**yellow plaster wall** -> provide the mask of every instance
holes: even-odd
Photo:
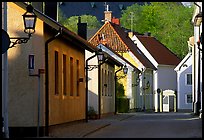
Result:
[[[57,39],[49,43],[49,97],[49,124],[51,125],[63,123],[78,120],[85,119],[85,74],[84,65],[85,51],[83,50],[78,51],[79,46],[73,46],[73,45],[58,39]],[[66,54],[67,60],[67,92],[68,90],[66,97],[62,92],[62,66],[63,54]],[[55,64],[55,58],[54,53],[56,51],[58,51],[59,67],[59,95],[55,95]],[[76,88],[76,73],[77,71],[76,66],[76,62],[77,58],[79,60],[80,68],[79,77],[84,79],[82,83],[81,81],[79,85],[80,87],[80,91],[79,96],[76,96],[77,89]],[[74,61],[74,68],[73,72],[74,83],[70,83],[70,57],[72,57]],[[70,86],[74,86],[74,95],[70,97]]]
[[[37,126],[37,107],[38,101],[37,103],[38,87],[38,78],[29,76],[28,65],[28,58],[29,54],[35,54],[35,69],[34,73],[36,73],[40,67],[40,69],[44,68],[44,49],[43,26],[43,22],[39,19],[37,19],[36,26],[36,31],[28,42],[24,44],[19,45],[19,44],[12,48],[8,49],[8,110],[9,126],[17,126],[21,127],[32,126]],[[18,6],[12,2],[8,2],[8,16],[7,21],[8,29],[8,33],[10,37],[27,37],[27,34],[24,33],[24,29],[23,20],[22,16],[26,11]],[[41,75],[40,81],[41,83],[40,89],[41,99],[41,118],[40,125],[44,125],[44,111],[43,113],[44,105],[44,75]]]

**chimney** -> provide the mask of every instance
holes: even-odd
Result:
[[[104,17],[105,15],[104,21],[106,22],[107,21],[111,22],[112,16],[112,11],[109,11],[109,5],[106,5],[106,11],[104,11]]]
[[[48,16],[57,21],[58,20],[57,16],[58,18],[58,11],[57,13],[58,7],[58,6],[57,2],[44,2],[46,4],[44,6],[45,10],[44,8],[44,13]]]
[[[117,18],[113,17],[111,21],[111,22],[115,24],[120,25],[120,21],[119,18]]]
[[[43,13],[43,2],[32,2],[32,6],[36,9]]]
[[[86,40],[87,40],[87,23],[81,23],[81,18],[79,15],[78,20],[78,24],[77,22],[78,28],[78,35]]]
[[[151,36],[151,33],[149,32],[145,32],[144,35],[147,36]]]

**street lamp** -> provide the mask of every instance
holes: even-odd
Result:
[[[86,60],[86,64],[85,68],[86,74],[86,93],[85,98],[86,96],[86,100],[85,103],[86,101],[85,109],[86,113],[85,111],[85,119],[87,123],[88,121],[88,71],[90,71],[96,68],[98,68],[98,67],[104,60],[104,55],[102,49],[100,48],[99,50],[95,52],[95,54],[87,59]],[[95,57],[96,56],[97,56],[99,65],[88,65],[88,61]]]
[[[198,13],[195,17],[195,21],[194,19],[195,23],[194,21],[194,26],[200,26],[202,21],[202,12]]]
[[[8,48],[11,48],[15,46],[16,44],[27,43],[27,42],[30,38],[33,33],[35,32],[35,28],[37,16],[36,15],[33,11],[33,7],[30,5],[29,4],[26,8],[27,11],[21,16],[23,16],[24,26],[25,29],[24,30],[25,33],[28,34],[28,37],[10,37],[10,40],[15,40],[15,41],[9,42],[13,44]]]

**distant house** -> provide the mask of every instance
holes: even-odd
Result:
[[[140,51],[144,53],[144,54],[148,59],[156,68],[157,69],[153,71],[153,91],[155,95],[154,101],[155,103],[155,111],[157,112],[159,109],[159,100],[157,92],[157,89],[166,90],[171,90],[175,91],[177,88],[177,75],[175,71],[174,70],[175,67],[179,64],[180,60],[178,57],[165,46],[155,38],[151,36],[150,35],[149,33],[144,35],[138,35],[136,32],[131,38],[132,40],[136,45]]]
[[[130,109],[154,109],[153,100],[153,90],[152,92],[153,86],[153,81],[152,74],[153,70],[156,70],[156,68],[148,59],[137,47],[129,37],[129,34],[126,29],[122,28],[120,25],[119,19],[115,18],[112,18],[112,12],[110,11],[105,11],[105,17],[106,21],[102,27],[89,39],[89,42],[93,44],[94,45],[102,44],[108,48],[112,49],[113,50],[125,59],[131,63],[138,69],[142,72],[141,73],[139,77],[141,83],[137,86],[141,88],[139,92],[137,92],[137,87],[135,87],[133,83],[135,82],[138,77],[139,76],[134,73],[130,72],[128,72],[127,76],[127,80],[125,86],[125,94],[130,100]],[[136,94],[138,94],[136,99],[135,97]]]
[[[174,70],[177,72],[177,100],[178,106],[177,104],[178,110],[178,111],[187,110],[192,110],[192,54],[190,53],[188,53],[184,58],[176,67]]]
[[[85,100],[86,102],[85,93],[85,49],[91,52],[95,51],[94,46],[78,35],[70,31],[55,20],[44,14],[38,10],[34,9],[34,11],[37,16],[37,20],[35,32],[27,43],[19,45],[8,50],[8,107],[10,137],[17,136],[21,137],[24,136],[36,136],[37,132],[38,116],[38,106],[40,103],[40,116],[39,120],[40,136],[45,135],[49,135],[49,130],[50,126],[81,120],[85,120]],[[23,28],[22,15],[25,13],[27,4],[23,2],[7,2],[7,28],[8,34],[12,37],[24,37]],[[29,57],[30,55],[34,56],[34,68],[31,72],[28,68]],[[38,102],[38,94],[40,91],[40,102]],[[31,75],[38,75],[39,77],[35,77]]]
[[[102,44],[98,44],[97,48],[101,48],[105,54],[107,58],[108,61],[94,69],[90,71],[89,72],[89,100],[89,106],[95,107],[94,108],[97,114],[99,114],[99,118],[102,116],[112,113],[117,112],[116,104],[116,92],[115,90],[116,80],[120,80],[117,78],[120,78],[116,72],[119,68],[123,68],[126,64],[128,71],[133,72],[138,75],[140,71],[133,65],[125,59],[118,54],[113,51],[112,49],[108,48]],[[94,66],[98,63],[96,58],[93,58],[93,60],[90,60],[89,64],[90,66]],[[94,54],[87,51],[86,52],[86,58],[91,56]],[[121,70],[122,76],[126,76],[123,73],[123,69]],[[99,81],[101,82],[96,82]]]

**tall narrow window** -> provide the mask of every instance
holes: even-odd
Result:
[[[107,82],[106,84],[107,81],[106,80],[107,78],[106,69],[105,72],[104,79],[105,77],[104,81],[104,85],[105,91],[104,92],[106,93],[104,93],[106,97],[107,93],[107,86],[106,88]]]
[[[55,51],[55,95],[58,95],[59,93],[59,66],[58,57],[58,53],[59,52]]]
[[[73,59],[74,58],[70,57],[70,96],[73,96],[74,88],[74,84],[73,71]]]
[[[79,60],[76,61],[77,65],[77,81],[76,79],[77,83],[77,95],[78,97],[80,92],[79,81],[79,73],[80,69],[79,64]]]
[[[108,75],[107,80],[108,78],[107,85],[107,94],[109,97],[110,93],[110,72],[108,70]]]
[[[66,78],[67,74],[66,61],[66,56],[67,55],[63,54],[63,94],[66,95],[67,95],[67,76]]]
[[[192,85],[192,74],[186,74],[186,84],[188,85]]]
[[[102,71],[101,75],[102,79],[102,89],[101,87],[102,91],[102,96],[104,96],[104,85],[103,87],[104,83],[104,71],[102,67],[101,73]]]
[[[112,96],[113,92],[113,75],[111,71],[110,73],[110,96]]]

